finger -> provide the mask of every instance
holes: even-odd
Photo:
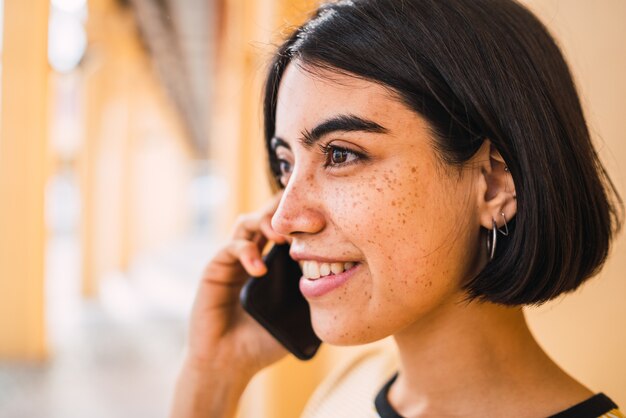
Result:
[[[284,237],[273,230],[271,226],[271,219],[277,208],[282,195],[282,191],[272,197],[263,208],[256,212],[240,215],[237,220],[232,236],[235,239],[241,239],[254,240],[260,230],[268,239],[277,242],[285,242]]]
[[[262,259],[261,250],[256,242],[254,242],[243,240],[238,240],[233,243],[233,252],[238,259],[238,260],[249,275],[254,276],[260,276],[266,273],[266,269],[265,264]]]
[[[255,213],[249,213],[238,216],[233,229],[232,238],[237,239],[252,240],[256,235],[259,231],[258,226],[260,222],[260,218],[259,214]]]
[[[266,273],[266,268],[261,256],[261,251],[256,243],[248,240],[239,239],[231,241],[223,250],[219,251],[208,266],[204,275],[206,279],[226,284],[236,277],[242,266],[248,275],[255,276],[260,276]]]
[[[252,241],[258,243],[261,250],[268,240],[281,244],[286,242],[286,237],[273,229],[271,225],[271,216],[267,216],[260,218],[252,217],[245,215],[238,221],[240,222],[234,234],[234,239],[242,239]]]
[[[271,216],[265,216],[260,220],[259,227],[264,236],[270,240],[280,244],[287,242],[285,236],[275,231],[271,225]]]

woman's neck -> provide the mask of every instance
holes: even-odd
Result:
[[[438,416],[544,416],[558,412],[589,397],[592,393],[561,370],[538,345],[527,326],[523,312],[520,308],[506,307],[485,302],[456,302],[440,308],[427,317],[413,324],[394,336],[400,356],[399,376],[389,392],[389,401],[400,414],[407,417]]]

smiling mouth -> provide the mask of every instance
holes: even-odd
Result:
[[[323,263],[312,260],[299,261],[304,277],[308,279],[314,280],[334,275],[340,274],[354,267],[358,263],[352,262],[343,262]]]

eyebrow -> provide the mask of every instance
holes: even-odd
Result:
[[[347,115],[339,115],[326,120],[319,124],[310,131],[305,129],[301,134],[300,142],[306,147],[309,148],[323,137],[334,132],[356,132],[379,133],[387,133],[388,129],[373,121],[354,115],[349,114]],[[271,141],[271,147],[274,151],[279,145],[291,149],[284,139],[274,136]]]

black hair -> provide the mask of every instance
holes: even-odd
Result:
[[[611,239],[621,226],[623,203],[593,148],[577,92],[568,67],[556,43],[542,23],[526,8],[512,0],[347,0],[324,4],[278,48],[267,75],[264,103],[265,140],[274,181],[280,188],[278,163],[270,145],[275,130],[276,102],[280,82],[287,65],[295,60],[311,68],[326,69],[379,83],[391,89],[402,102],[426,119],[434,132],[434,146],[447,165],[462,167],[488,138],[503,157],[514,180],[517,198],[517,215],[509,223],[510,236],[499,238],[495,258],[477,275],[464,284],[468,297],[507,305],[538,304],[575,289],[600,269],[608,255]]]

